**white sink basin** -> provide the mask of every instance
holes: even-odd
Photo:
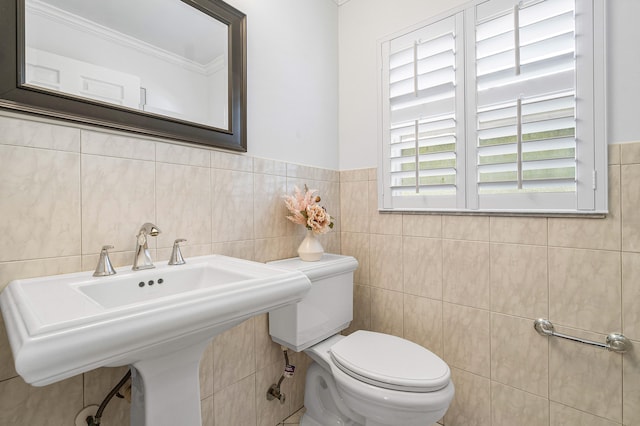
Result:
[[[131,425],[200,425],[198,364],[203,351],[212,337],[252,316],[299,301],[312,286],[305,275],[297,271],[288,271],[264,264],[218,255],[187,259],[188,264],[179,266],[156,265],[155,269],[132,271],[130,267],[118,268],[115,276],[93,277],[87,272],[12,281],[0,295],[0,304],[18,373],[30,384],[42,386],[103,366],[133,365],[134,396]]]

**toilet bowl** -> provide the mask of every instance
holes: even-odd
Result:
[[[339,335],[340,331],[347,328],[352,318],[353,274],[358,262],[352,257],[325,254],[319,262],[303,262],[297,258],[274,262],[274,266],[302,270],[312,282],[312,288],[300,303],[269,312],[270,332],[273,340],[289,348],[307,353],[314,362],[307,371],[304,399],[306,410],[300,426],[428,426],[439,420],[447,410],[455,392],[448,365],[437,356],[422,346],[396,336],[360,330],[346,336]]]

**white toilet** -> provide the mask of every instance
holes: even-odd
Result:
[[[307,371],[304,403],[306,411],[301,421],[300,426],[430,426],[444,415],[454,395],[454,386],[450,379],[450,369],[444,361],[423,347],[401,338],[384,334],[359,330],[346,337],[338,333],[348,327],[352,319],[353,272],[359,265],[354,257],[326,254],[317,262],[305,262],[297,258],[271,262],[275,266],[303,271],[312,283],[312,288],[300,303],[269,312],[270,333],[274,341],[296,351],[303,350],[315,361]]]

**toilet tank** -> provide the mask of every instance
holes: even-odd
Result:
[[[269,312],[269,331],[274,341],[296,351],[301,351],[335,334],[348,327],[353,317],[353,273],[359,264],[354,257],[331,254],[324,254],[320,261],[308,262],[295,258],[269,262],[271,265],[286,269],[303,271],[312,283],[311,289],[300,302]]]

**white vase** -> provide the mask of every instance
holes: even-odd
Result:
[[[316,261],[321,259],[324,252],[322,245],[313,231],[307,230],[306,236],[298,248],[298,253],[301,260],[306,261]]]

